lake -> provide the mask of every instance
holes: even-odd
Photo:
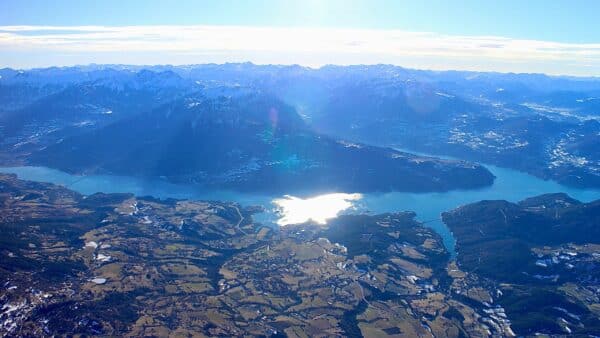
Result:
[[[316,196],[293,197],[293,191],[287,196],[241,193],[233,191],[206,191],[190,185],[176,184],[157,179],[150,180],[124,176],[106,175],[76,176],[46,167],[8,167],[0,168],[0,172],[17,174],[21,179],[59,184],[83,194],[91,194],[97,192],[129,192],[139,196],[150,196],[166,198],[234,201],[244,205],[260,205],[266,208],[266,212],[253,216],[256,221],[271,225],[283,225],[287,222],[298,222],[310,219],[322,223],[341,212],[356,212],[379,213],[399,211],[413,211],[417,213],[417,218],[442,236],[446,248],[454,255],[455,241],[450,231],[440,219],[440,214],[444,211],[450,210],[462,205],[481,200],[494,200],[501,199],[516,202],[525,198],[546,193],[563,192],[580,201],[587,202],[600,198],[600,190],[586,190],[563,186],[553,181],[545,181],[531,175],[509,169],[485,165],[497,178],[492,186],[475,190],[457,190],[440,193],[407,193],[407,192],[335,194]]]

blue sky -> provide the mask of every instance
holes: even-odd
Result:
[[[600,1],[522,0],[484,1],[430,1],[372,0],[368,1],[346,0],[307,0],[299,1],[273,0],[239,1],[231,0],[177,1],[131,0],[76,1],[72,0],[3,0],[0,4],[0,25],[50,25],[67,26],[76,25],[189,25],[193,24],[271,26],[297,26],[396,29],[463,35],[489,35],[566,42],[600,42]]]
[[[27,67],[91,63],[191,63],[239,61],[251,61],[259,63],[297,63],[314,66],[330,63],[392,63],[415,68],[488,70],[600,76],[600,25],[598,21],[600,1],[536,1],[388,1],[384,0],[282,1],[267,0],[249,1],[150,1],[132,0],[76,1],[58,0],[52,1],[2,0],[0,8],[0,66]],[[205,34],[213,34],[230,43],[224,44],[213,40]],[[288,44],[284,36],[299,40],[298,44]],[[353,34],[361,38],[352,39]]]

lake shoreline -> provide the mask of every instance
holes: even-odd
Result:
[[[444,192],[383,192],[369,193],[359,192],[363,198],[354,202],[352,209],[341,213],[365,213],[378,214],[391,212],[414,211],[418,220],[438,233],[443,239],[444,244],[451,256],[455,258],[455,239],[448,227],[441,221],[441,213],[452,210],[462,205],[483,200],[497,199],[517,202],[528,197],[549,193],[563,192],[576,199],[586,202],[600,198],[600,190],[590,189],[586,190],[563,186],[553,181],[544,180],[528,174],[509,169],[485,165],[496,178],[493,185],[477,189],[465,190],[452,190]],[[233,201],[243,206],[261,206],[265,211],[252,216],[258,222],[277,227],[277,219],[286,215],[279,215],[273,201],[283,196],[263,193],[250,193],[227,190],[202,190],[189,185],[171,183],[164,180],[147,180],[124,176],[102,175],[79,176],[66,173],[52,168],[25,166],[23,167],[0,167],[0,172],[16,174],[20,179],[58,184],[86,195],[98,192],[112,193],[116,192],[131,193],[137,196],[152,196],[156,198],[166,198],[204,200]],[[319,192],[309,195],[315,196],[323,194]],[[286,195],[297,195],[291,193]]]

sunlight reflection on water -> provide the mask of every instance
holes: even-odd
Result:
[[[320,224],[324,224],[330,219],[334,218],[344,211],[354,206],[354,202],[361,199],[363,195],[356,193],[352,194],[340,193],[331,193],[304,199],[288,195],[272,201],[277,207],[277,213],[281,216],[276,222],[278,225],[283,226],[291,224],[298,224],[313,221]]]

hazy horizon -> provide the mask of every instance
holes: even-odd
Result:
[[[99,67],[110,68],[114,67],[133,68],[138,68],[140,69],[156,67],[193,67],[213,65],[217,66],[230,65],[240,65],[249,64],[254,66],[267,67],[299,67],[316,71],[329,67],[371,67],[384,66],[395,67],[407,70],[429,72],[457,72],[479,74],[518,75],[540,75],[555,78],[561,78],[600,81],[600,75],[594,76],[573,75],[563,74],[552,74],[536,72],[524,72],[473,70],[447,69],[440,70],[434,69],[408,67],[403,65],[384,63],[360,64],[326,64],[318,66],[311,66],[292,63],[291,64],[273,63],[258,63],[250,61],[237,61],[235,62],[212,62],[194,63],[178,64],[166,63],[146,64],[142,63],[138,64],[128,63],[94,63],[76,64],[52,65],[37,67],[20,68],[18,67],[2,66],[0,69],[11,69],[17,71],[27,71],[48,69],[55,68],[61,69],[68,68],[88,68]]]
[[[380,0],[374,1],[281,1],[263,0],[253,3],[237,1],[183,1],[171,6],[159,1],[106,1],[89,6],[74,1],[60,0],[51,4],[43,1],[0,3],[0,64],[12,68],[33,68],[90,64],[167,64],[178,65],[251,61],[256,64],[296,64],[313,68],[325,65],[389,64],[415,69],[526,73],[573,76],[600,76],[600,30],[593,29],[600,4],[592,1],[562,2],[547,3],[542,1],[490,3],[464,0],[453,3],[438,1],[417,2]]]

